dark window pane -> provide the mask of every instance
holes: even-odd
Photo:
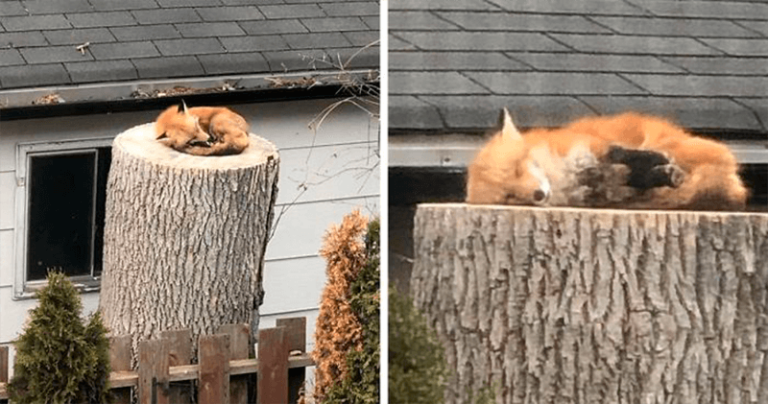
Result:
[[[768,211],[768,163],[764,164],[747,164],[742,167],[741,175],[746,185],[750,190],[749,210]]]
[[[93,228],[95,151],[88,151],[83,153],[56,155],[31,156],[29,172],[29,204],[27,238],[27,280],[40,280],[45,279],[48,268],[61,268],[68,276],[91,275]]]

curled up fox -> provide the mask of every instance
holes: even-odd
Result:
[[[240,154],[249,144],[248,135],[249,127],[247,121],[241,116],[226,108],[220,107],[201,107],[187,108],[183,102],[182,105],[169,107],[158,116],[155,125],[155,134],[158,141],[178,151],[199,156]]]
[[[500,127],[468,167],[467,203],[554,206],[594,206],[643,209],[738,210],[745,209],[748,192],[738,174],[738,163],[731,151],[723,144],[696,136],[661,118],[633,113],[604,117],[587,117],[556,129],[533,129],[522,135],[513,123],[508,111],[503,109],[500,120]]]

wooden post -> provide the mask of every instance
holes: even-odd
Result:
[[[201,404],[211,404],[230,403],[230,380],[229,369],[230,339],[229,335],[224,335],[218,334],[214,335],[201,336],[199,340],[199,369],[198,402]]]
[[[284,327],[259,330],[258,359],[258,404],[288,403],[288,339]]]
[[[6,346],[0,346],[0,383],[8,383],[9,379],[9,348]]]
[[[131,336],[127,335],[121,336],[113,336],[109,338],[110,348],[110,367],[112,372],[131,371]],[[125,388],[111,389],[115,400],[115,404],[131,404],[131,387]]]
[[[225,334],[229,336],[230,342],[229,360],[242,359],[248,359],[250,349],[250,328],[248,324],[229,324],[219,327],[219,334]],[[230,377],[230,390],[229,403],[234,404],[248,404],[248,385],[249,375],[236,375]]]
[[[142,341],[139,346],[138,371],[139,376],[138,395],[140,404],[150,403],[165,404],[170,403],[168,394],[169,380],[169,349],[168,340],[161,339],[159,340],[152,340]],[[155,401],[153,401],[153,393],[155,396]]]
[[[446,358],[453,376],[447,383],[446,403],[472,403],[471,393],[488,386],[494,389],[498,402],[619,403],[669,403],[768,402],[768,367],[766,363],[768,303],[768,215],[755,213],[597,210],[585,209],[473,206],[461,204],[428,204],[417,207],[414,231],[414,264],[410,290],[416,306],[424,313],[446,347]]]
[[[9,348],[6,346],[0,346],[0,382],[3,386],[0,389],[0,397],[3,397],[7,396],[7,385],[9,381]]]
[[[191,330],[187,329],[182,330],[164,331],[161,334],[161,338],[167,340],[169,344],[169,366],[174,366],[187,365],[191,363],[193,355]],[[169,390],[169,402],[175,404],[187,404],[192,402],[192,381],[184,381],[171,384]]]
[[[277,319],[276,324],[279,327],[285,327],[288,339],[288,352],[297,351],[304,353],[306,349],[306,317],[294,318]],[[298,402],[301,390],[304,384],[306,377],[306,369],[302,367],[298,368],[288,369],[288,383],[289,395],[288,404],[294,404]]]
[[[7,384],[9,381],[9,348],[6,346],[0,346],[0,384],[3,384],[0,387],[0,397],[7,397]]]
[[[136,348],[138,341],[156,337],[163,331],[190,327],[194,342],[201,335],[213,334],[221,324],[256,323],[263,295],[262,276],[265,249],[272,222],[277,189],[279,156],[274,145],[254,135],[250,135],[250,145],[239,155],[202,157],[180,153],[154,140],[153,124],[133,128],[117,136],[113,143],[105,212],[104,247],[104,265],[99,306],[106,326],[115,334],[131,334]]]

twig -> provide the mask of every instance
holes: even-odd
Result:
[[[75,48],[83,55],[85,54],[85,50],[90,46],[90,42],[86,42],[86,43],[80,45]]]

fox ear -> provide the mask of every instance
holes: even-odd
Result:
[[[499,126],[501,127],[501,131],[502,135],[509,138],[515,140],[523,138],[520,133],[514,124],[510,114],[505,106],[500,113],[499,122]]]
[[[185,102],[182,99],[182,103],[177,106],[177,112],[184,114],[188,114],[188,109]]]

